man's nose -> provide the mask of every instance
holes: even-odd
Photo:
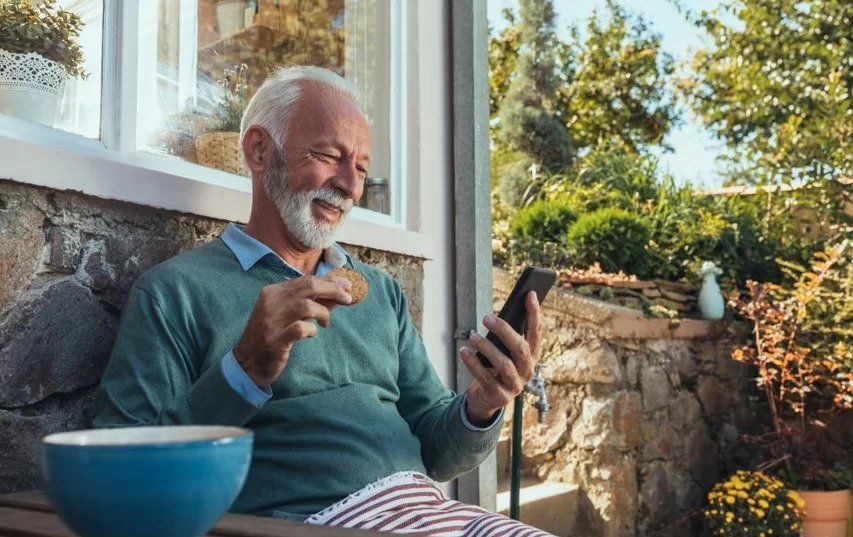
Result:
[[[334,183],[334,187],[338,189],[346,196],[354,200],[354,202],[358,202],[363,188],[362,182],[355,164],[342,162],[335,177]]]

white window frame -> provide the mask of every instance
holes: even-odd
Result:
[[[139,72],[140,3],[117,0],[104,0],[103,73],[101,115],[101,139],[97,140],[0,114],[0,178],[62,190],[72,190],[91,195],[230,221],[246,222],[251,206],[251,182],[245,178],[184,161],[177,157],[137,150],[136,129],[139,77],[151,75]],[[429,241],[418,231],[409,228],[407,217],[408,129],[413,126],[407,119],[408,48],[416,45],[416,39],[407,39],[408,2],[404,0],[391,0],[391,82],[390,143],[391,159],[390,182],[390,216],[356,207],[338,234],[341,242],[407,254],[427,259],[434,257]]]

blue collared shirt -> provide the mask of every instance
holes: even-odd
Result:
[[[302,273],[285,262],[267,246],[249,235],[239,226],[232,223],[227,226],[221,237],[222,240],[235,256],[245,272],[262,260],[289,273],[294,277],[302,276]],[[272,397],[271,387],[259,388],[238,363],[232,349],[225,355],[221,363],[223,374],[230,385],[248,402],[256,407],[260,407]],[[352,259],[344,249],[335,243],[324,251],[324,255],[316,269],[316,276],[323,276],[336,268],[346,265],[352,266]],[[495,417],[493,422],[486,427],[478,427],[470,423],[466,414],[466,403],[463,399],[460,411],[463,423],[470,429],[478,431],[486,431],[498,422],[503,410]]]

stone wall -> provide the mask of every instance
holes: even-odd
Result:
[[[0,454],[0,493],[35,488],[39,479],[38,460],[39,438],[54,432],[84,428],[90,424],[94,391],[108,357],[126,293],[139,274],[159,262],[217,237],[227,222],[91,197],[71,192],[39,188],[0,180]],[[417,326],[421,327],[423,296],[423,260],[357,247],[346,247],[354,257],[384,269],[398,279],[409,298],[410,310]]]
[[[752,430],[755,422],[751,396],[754,390],[749,368],[728,358],[736,335],[731,325],[690,319],[677,323],[661,319],[647,319],[638,311],[602,302],[560,289],[553,291],[544,304],[545,321],[544,374],[550,407],[541,426],[531,403],[524,408],[523,473],[543,480],[570,483],[579,488],[580,505],[565,507],[578,513],[573,527],[562,534],[609,537],[694,536],[701,521],[697,511],[703,504],[705,494],[721,476],[744,464],[746,455],[739,446],[739,434]],[[496,306],[503,302],[514,282],[501,270],[494,273]],[[508,437],[511,420],[508,415],[503,436]],[[508,471],[507,461],[499,461],[500,472]]]

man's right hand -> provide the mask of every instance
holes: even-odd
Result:
[[[347,305],[353,301],[349,292],[351,285],[347,280],[330,276],[323,277],[306,276],[267,286],[262,289],[242,336],[234,350],[236,360],[251,379],[261,388],[269,387],[278,377],[287,363],[293,345],[301,339],[314,337],[318,329],[312,320],[324,328],[329,326],[331,311],[338,305]]]

